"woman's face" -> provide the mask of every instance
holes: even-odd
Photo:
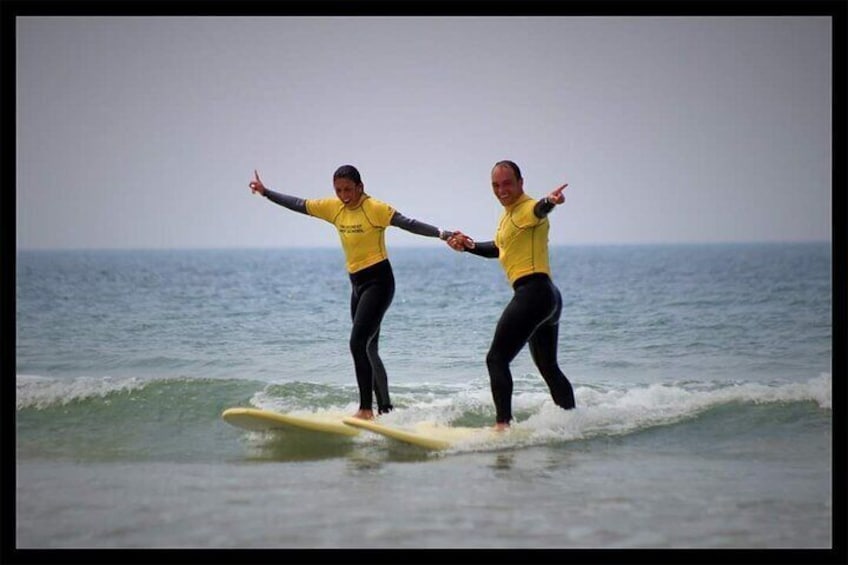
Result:
[[[364,185],[356,183],[350,179],[346,178],[337,178],[333,180],[335,192],[338,198],[344,203],[346,207],[354,207],[358,204],[364,189]]]

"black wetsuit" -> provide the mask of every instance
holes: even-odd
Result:
[[[372,409],[372,386],[377,399],[378,413],[386,413],[392,410],[388,389],[387,374],[383,363],[379,355],[378,346],[380,327],[384,315],[392,301],[395,289],[395,282],[391,265],[388,259],[349,275],[352,287],[350,304],[352,324],[350,339],[350,348],[353,358],[360,395],[360,409]]]
[[[390,262],[387,258],[379,262],[349,274],[351,285],[351,296],[350,307],[352,323],[350,344],[360,396],[360,410],[372,410],[373,404],[372,397],[376,395],[379,415],[393,410],[389,395],[387,374],[378,350],[379,334],[382,320],[392,301],[395,289],[395,282]],[[391,225],[419,235],[446,239],[450,234],[426,223],[405,217],[399,212],[395,211],[391,218]],[[294,211],[309,215],[306,200],[266,189],[264,194],[269,200]]]

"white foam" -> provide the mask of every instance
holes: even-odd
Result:
[[[831,377],[828,373],[804,383],[792,383],[774,386],[752,383],[724,386],[710,391],[691,391],[678,386],[657,384],[635,389],[601,391],[580,386],[574,391],[578,409],[564,412],[547,399],[540,405],[535,413],[524,421],[516,423],[514,427],[527,429],[533,432],[533,437],[539,440],[556,438],[565,440],[586,438],[598,435],[617,435],[658,425],[665,425],[693,417],[713,407],[735,402],[760,404],[764,403],[814,401],[823,409],[832,409]]]
[[[555,441],[579,440],[604,435],[609,436],[620,435],[661,425],[666,425],[694,417],[711,408],[736,402],[757,404],[787,402],[815,401],[821,409],[832,409],[831,377],[828,373],[807,382],[771,385],[753,383],[721,385],[708,390],[695,390],[676,385],[655,384],[642,387],[617,390],[600,390],[596,388],[578,387],[574,390],[578,409],[565,411],[554,404],[547,393],[525,391],[513,395],[513,413],[532,413],[528,418],[514,421],[510,432],[493,440],[491,435],[480,434],[458,444],[450,451],[469,451],[493,449],[522,445],[537,445]],[[388,415],[398,424],[411,424],[416,421],[427,420],[442,424],[451,419],[437,415],[441,403],[418,404],[406,414]],[[483,408],[491,413],[491,398],[482,390],[467,392],[451,399],[455,406]]]
[[[358,408],[358,404],[352,400],[346,404],[329,406],[313,409],[307,409],[302,406],[303,399],[298,397],[285,397],[275,396],[268,393],[268,387],[273,386],[269,384],[262,390],[258,391],[252,395],[249,401],[249,405],[260,409],[277,412],[303,416],[307,415],[312,416],[326,416],[329,418],[348,416],[356,412]]]
[[[69,379],[57,379],[32,375],[17,375],[16,384],[16,409],[33,408],[41,409],[56,405],[65,405],[71,402],[94,397],[103,397],[116,392],[127,392],[138,389],[143,388],[147,382],[134,377],[123,378],[101,377],[80,377]]]

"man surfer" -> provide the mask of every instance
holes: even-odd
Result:
[[[557,363],[557,346],[559,322],[562,308],[561,293],[552,282],[548,251],[549,213],[566,199],[563,192],[568,184],[563,184],[537,202],[523,191],[523,179],[519,167],[512,161],[504,160],[496,163],[491,172],[491,185],[495,196],[504,208],[493,241],[477,242],[459,231],[448,239],[448,245],[458,251],[464,251],[487,258],[498,258],[514,291],[514,295],[505,308],[498,322],[486,359],[496,412],[496,430],[506,429],[512,419],[511,402],[513,383],[509,365],[525,344],[529,344],[532,359],[542,375],[556,404],[564,409],[575,408],[573,388]]]

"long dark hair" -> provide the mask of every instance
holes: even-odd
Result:
[[[336,170],[333,175],[333,180],[340,178],[345,178],[350,180],[359,185],[363,185],[359,171],[352,165],[343,165]]]
[[[522,177],[520,169],[517,164],[510,160],[501,160],[494,164],[493,169],[499,166],[505,166],[511,168],[515,174],[516,180],[522,180]]]

